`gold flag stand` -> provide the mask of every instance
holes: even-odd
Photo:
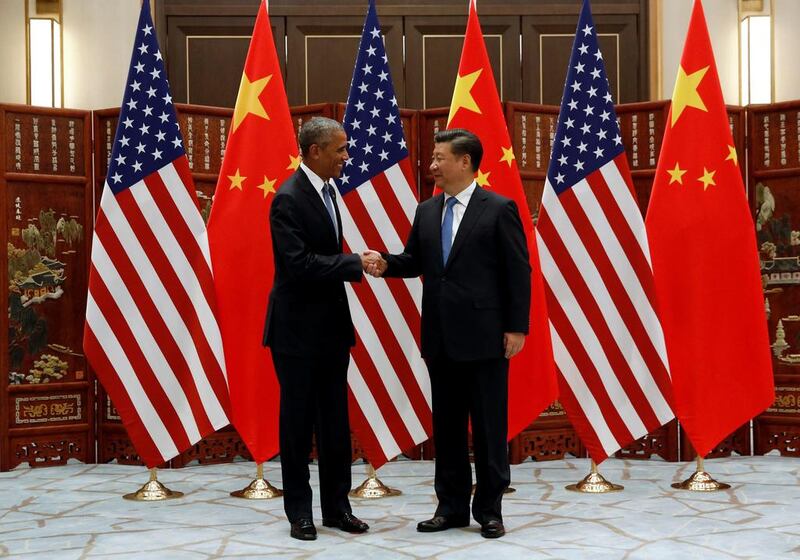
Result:
[[[243,489],[231,492],[230,495],[238,498],[256,500],[276,498],[283,495],[283,491],[275,487],[263,478],[263,463],[258,463],[256,477],[248,486]]]
[[[377,474],[372,465],[368,463],[368,478],[360,485],[349,493],[350,497],[359,498],[373,499],[396,496],[403,493],[399,490],[388,487],[381,481],[377,478]]]
[[[145,484],[136,492],[123,495],[124,499],[135,501],[142,501],[146,502],[155,501],[160,501],[179,498],[184,495],[182,492],[172,491],[157,480],[157,468],[150,468],[150,480]]]
[[[700,492],[710,492],[728,489],[732,486],[728,484],[718,482],[709,475],[704,469],[704,458],[698,455],[696,471],[685,481],[671,484],[671,487],[676,489]]]
[[[586,493],[606,493],[624,490],[624,486],[608,482],[598,471],[596,463],[592,459],[590,473],[578,483],[566,486],[565,488],[570,491]]]

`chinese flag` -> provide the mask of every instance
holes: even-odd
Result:
[[[515,200],[519,210],[527,238],[532,269],[531,286],[530,332],[522,351],[511,360],[509,375],[509,405],[508,438],[512,438],[529,425],[557,396],[557,386],[543,284],[532,218],[528,207],[485,45],[474,1],[471,0],[467,28],[447,124],[447,128],[465,128],[476,134],[482,141],[484,155],[476,179],[479,186]]]
[[[268,219],[270,206],[277,187],[299,166],[300,159],[266,6],[262,0],[258,13],[240,85],[229,136],[208,224],[209,241],[229,385],[233,423],[257,463],[267,460],[278,452],[278,423],[279,389],[269,351],[261,345],[268,297],[273,282],[274,270],[271,238]]]
[[[673,381],[675,412],[697,453],[703,457],[734,430],[769,406],[775,399],[764,300],[761,285],[754,226],[748,207],[739,162],[732,138],[701,2],[695,1],[674,92],[646,221],[655,282]]]

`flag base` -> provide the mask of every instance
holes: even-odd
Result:
[[[170,490],[157,480],[156,468],[150,469],[150,480],[145,484],[136,492],[123,495],[124,499],[135,501],[142,501],[147,502],[168,500],[182,497],[184,493]]]
[[[598,472],[596,463],[592,460],[590,473],[578,483],[569,485],[565,487],[567,490],[576,492],[596,494],[614,492],[623,490],[624,486],[609,482]]]
[[[711,492],[732,488],[729,484],[717,482],[713,477],[704,470],[703,457],[697,457],[697,470],[687,479],[682,482],[672,483],[671,487],[676,489],[700,492]]]
[[[240,490],[230,492],[230,496],[238,498],[253,500],[262,500],[275,498],[283,495],[283,491],[275,487],[263,478],[263,463],[257,464],[257,474],[255,479],[246,487]]]
[[[373,499],[396,496],[403,494],[400,490],[388,487],[378,478],[375,469],[369,464],[368,478],[360,485],[349,493],[350,497],[358,498]]]

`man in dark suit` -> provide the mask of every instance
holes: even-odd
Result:
[[[332,179],[338,178],[348,157],[346,135],[341,125],[334,120],[317,117],[304,124],[298,136],[304,163],[279,189],[271,205],[270,220],[275,270],[274,283],[269,299],[263,344],[269,346],[281,389],[279,428],[285,513],[291,524],[290,536],[302,540],[316,540],[308,464],[313,432],[316,436],[318,456],[323,525],[362,534],[369,526],[353,515],[348,497],[351,486],[351,447],[347,400],[347,373],[350,349],[355,343],[354,329],[349,310],[344,282],[359,282],[372,256],[342,253],[342,226]]]
[[[437,132],[430,170],[443,193],[420,204],[403,254],[382,256],[386,260],[367,267],[368,273],[390,277],[423,277],[421,352],[431,376],[434,442],[436,449],[435,488],[439,502],[434,518],[418,523],[417,531],[432,532],[468,525],[472,477],[468,451],[468,422],[471,417],[477,487],[472,505],[472,515],[481,526],[481,535],[491,539],[505,534],[501,510],[501,498],[510,481],[507,445],[508,360],[522,348],[529,326],[530,288],[530,268],[526,239],[516,204],[512,200],[480,188],[473,179],[482,159],[482,146],[476,135],[462,128]]]

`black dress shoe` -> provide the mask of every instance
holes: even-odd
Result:
[[[481,536],[485,538],[497,538],[501,537],[505,534],[505,530],[504,526],[502,522],[498,520],[490,520],[490,521],[483,523],[481,527]]]
[[[312,520],[308,518],[301,518],[291,524],[290,535],[293,538],[308,541],[317,539],[317,532]]]
[[[417,531],[422,532],[437,532],[453,528],[465,527],[469,525],[469,520],[454,518],[438,515],[437,515],[432,518],[418,523],[417,527]]]
[[[335,518],[323,518],[323,526],[338,528],[346,532],[353,533],[365,533],[369,528],[368,524],[362,521],[351,513],[350,512],[341,514],[341,517]]]

